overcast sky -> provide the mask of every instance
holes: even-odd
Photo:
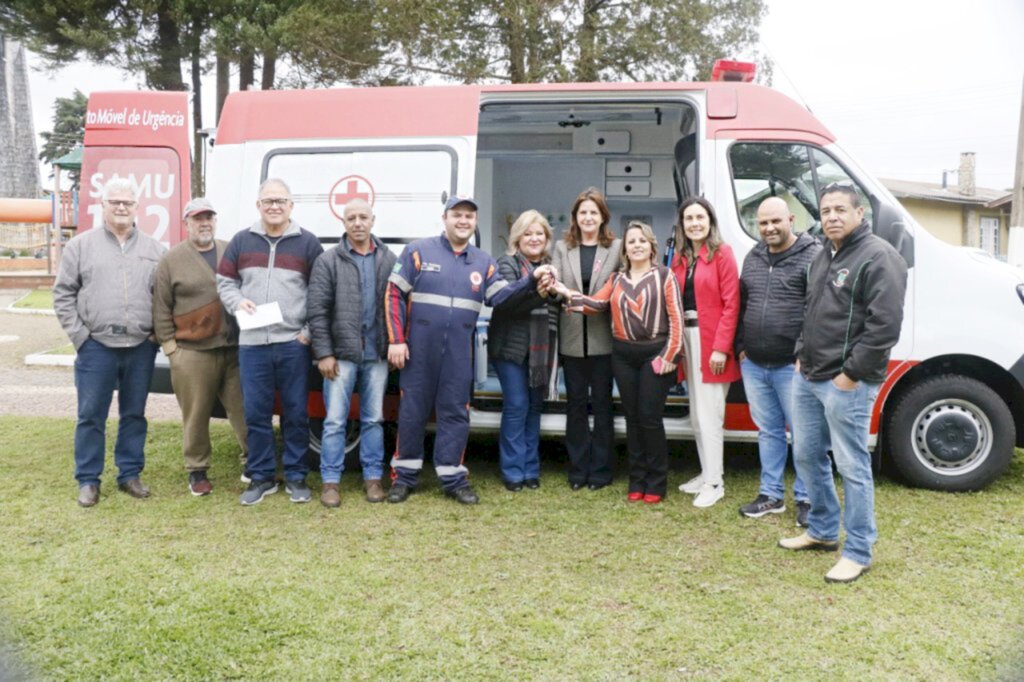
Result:
[[[957,169],[960,151],[976,152],[978,186],[1002,189],[1012,186],[1024,71],[1024,0],[976,0],[953,3],[918,0],[768,0],[769,14],[761,28],[762,48],[775,62],[773,86],[808,106],[837,137],[841,146],[877,177],[940,183],[942,170]],[[51,128],[53,98],[70,95],[75,87],[85,92],[138,87],[140,80],[106,67],[83,64],[51,72],[32,69],[30,75],[36,131]],[[212,84],[204,89],[205,111],[212,111]]]

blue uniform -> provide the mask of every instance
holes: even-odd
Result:
[[[401,400],[399,410],[397,450],[391,462],[396,483],[415,487],[423,462],[423,444],[425,427],[431,411],[435,412],[437,426],[433,458],[437,474],[445,491],[451,492],[467,486],[468,471],[463,462],[469,430],[469,413],[473,372],[473,336],[480,311],[484,304],[495,305],[534,283],[531,278],[524,278],[511,285],[498,274],[496,262],[489,254],[470,244],[457,255],[443,233],[437,237],[419,240],[407,246],[392,271],[386,301],[386,317],[390,344],[408,344],[410,356],[400,374]]]

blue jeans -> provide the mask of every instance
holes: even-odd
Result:
[[[115,463],[119,471],[118,484],[139,477],[144,467],[144,448],[147,432],[145,408],[152,376],[157,345],[147,340],[135,347],[123,348],[109,348],[89,337],[78,350],[74,367],[75,385],[77,390],[78,412],[74,443],[75,476],[80,486],[90,484],[99,485],[104,466],[105,450],[105,428],[114,390],[118,389],[119,420],[114,452]]]
[[[311,363],[309,346],[293,341],[264,345],[239,347],[239,360],[249,455],[246,467],[253,482],[274,480],[276,471],[273,419],[275,391],[279,393],[281,404],[281,426],[284,448],[282,456],[286,481],[303,481],[308,471],[305,458],[309,440],[307,404],[308,398],[308,379]]]
[[[744,357],[741,363],[742,379],[752,418],[758,428],[758,448],[761,467],[760,494],[783,500],[785,495],[784,473],[788,452],[786,433],[787,424],[792,428],[792,393],[794,365],[790,364],[775,368],[764,367]],[[809,501],[807,491],[798,472],[793,489],[796,501]]]
[[[794,460],[799,474],[806,484],[811,503],[807,533],[814,538],[827,541],[839,540],[840,508],[828,453],[830,439],[837,470],[842,477],[845,508],[843,523],[847,533],[842,555],[862,565],[870,565],[877,532],[874,514],[874,490],[871,457],[867,447],[871,411],[880,386],[860,381],[852,391],[843,391],[835,387],[831,380],[809,381],[796,372],[793,381],[793,415]]]
[[[344,470],[346,435],[346,428],[353,392],[358,389],[360,416],[360,459],[364,480],[381,479],[383,472],[384,447],[383,434],[383,401],[388,375],[387,361],[365,360],[360,363],[337,360],[338,376],[333,380],[323,380],[323,396],[327,413],[323,427],[321,458],[321,475],[323,483],[338,483]]]
[[[499,459],[502,478],[507,483],[519,483],[529,479],[540,479],[539,447],[540,425],[545,386],[529,387],[529,370],[526,363],[518,364],[510,361],[496,360],[493,364],[502,389],[503,403],[499,439]]]

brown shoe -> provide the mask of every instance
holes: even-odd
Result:
[[[80,506],[85,507],[91,507],[96,505],[99,500],[99,486],[94,484],[87,484],[80,487],[77,501]]]
[[[140,479],[136,478],[118,484],[118,488],[124,492],[135,498],[142,499],[149,497],[151,493],[149,488],[142,484]]]
[[[335,508],[340,507],[341,502],[338,484],[334,483],[325,483],[322,487],[322,491],[320,496],[320,500],[323,505],[330,508]]]
[[[383,501],[386,499],[386,495],[382,485],[380,479],[372,479],[364,481],[364,486],[366,493],[366,500],[371,503],[378,503]]]

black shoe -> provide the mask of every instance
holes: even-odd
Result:
[[[392,485],[388,493],[387,500],[390,503],[401,503],[406,501],[413,491],[411,487],[397,482],[396,484]]]
[[[479,498],[475,492],[468,486],[456,490],[452,492],[447,492],[446,495],[456,500],[458,503],[466,505],[474,505],[479,502]]]
[[[739,508],[739,513],[743,516],[750,518],[759,518],[769,514],[774,514],[783,513],[786,509],[783,500],[760,494],[750,503]]]
[[[570,482],[570,487],[572,491],[578,491],[585,487],[585,484],[580,482]]]
[[[511,492],[519,492],[523,489],[524,485],[522,482],[515,482],[517,483],[509,482],[504,482],[505,489]]]
[[[810,502],[804,501],[797,501],[796,506],[797,506],[796,523],[797,527],[808,528],[808,518],[811,506]]]
[[[590,491],[596,491],[608,486],[610,483],[592,483],[587,485]]]
[[[538,489],[540,486],[540,481],[536,477],[531,479],[527,479],[524,483],[526,488],[531,489]]]

